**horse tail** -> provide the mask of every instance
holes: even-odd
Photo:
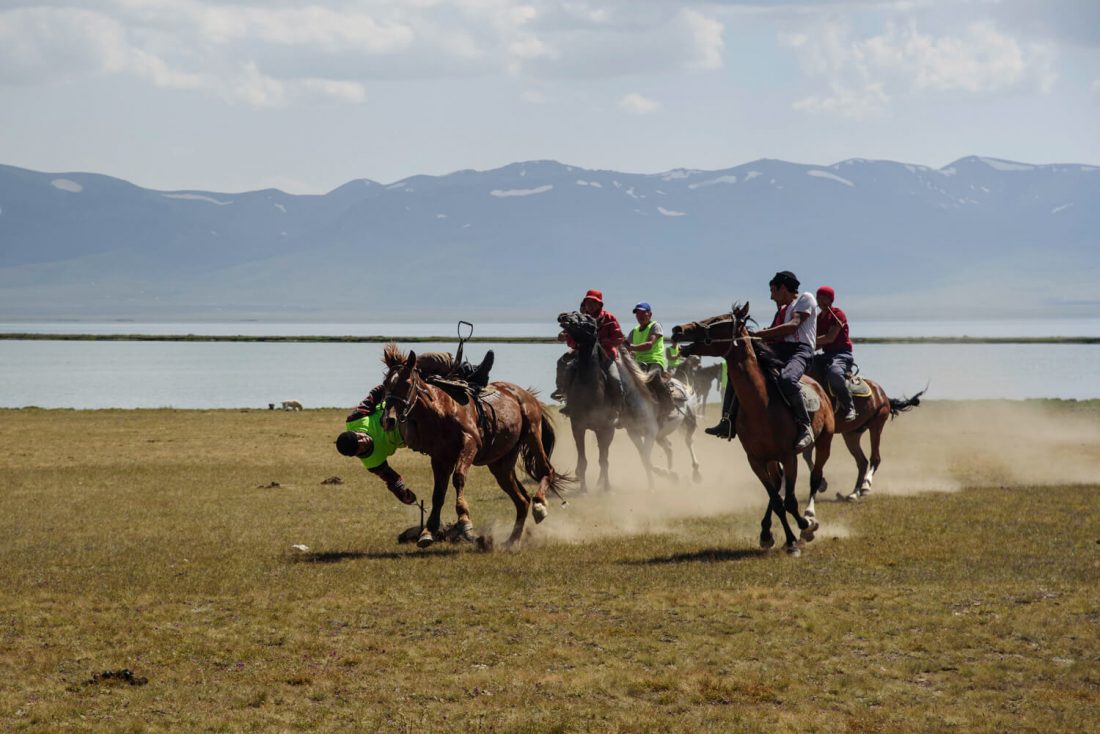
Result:
[[[920,405],[920,397],[926,392],[927,387],[911,397],[906,399],[900,399],[890,398],[889,400],[891,417],[895,417],[902,412],[905,412]]]
[[[525,472],[533,480],[540,481],[546,476],[549,480],[549,488],[560,496],[561,492],[571,480],[569,476],[558,473],[549,460],[556,443],[556,436],[553,424],[548,415],[543,413],[540,419],[541,444],[535,441],[533,435],[529,435],[528,440],[523,442],[520,453]]]

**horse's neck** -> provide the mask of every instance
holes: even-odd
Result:
[[[749,344],[743,345],[744,355],[739,361],[735,355],[727,356],[728,370],[728,378],[731,386],[735,391],[742,406],[751,414],[763,419],[766,415],[769,403],[769,398],[766,379],[753,350]]]

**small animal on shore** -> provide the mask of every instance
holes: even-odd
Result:
[[[297,400],[285,400],[281,402],[281,410],[299,411],[303,410],[303,406],[301,402]]]

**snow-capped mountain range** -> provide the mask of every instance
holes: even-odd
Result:
[[[389,184],[356,179],[324,195],[292,195],[274,189],[241,193],[148,190],[115,178],[91,173],[44,173],[0,165],[0,310],[8,319],[105,318],[158,319],[253,318],[362,321],[469,318],[503,321],[544,320],[574,306],[586,288],[602,288],[611,309],[628,318],[632,303],[646,299],[667,317],[690,318],[713,314],[735,300],[751,300],[768,310],[766,282],[777,269],[793,270],[811,287],[828,282],[838,290],[838,303],[865,318],[1100,316],[1100,167],[1075,164],[1036,165],[969,156],[940,169],[894,162],[854,159],[822,167],[763,159],[725,170],[674,170],[654,175],[591,170],[549,161],[524,161],[493,170],[413,177]]]

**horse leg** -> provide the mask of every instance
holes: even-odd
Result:
[[[442,506],[446,496],[448,479],[454,468],[453,460],[432,458],[431,462],[434,483],[431,508],[427,522],[421,532],[417,542],[418,547],[425,548],[433,544],[440,529],[440,517]]]
[[[608,470],[609,466],[609,448],[614,437],[615,429],[613,424],[607,425],[595,430],[597,440],[599,472],[598,485],[599,489],[603,492],[609,492],[611,487],[610,483]]]
[[[783,472],[782,467],[776,462],[770,462],[758,459],[750,459],[750,465],[756,475],[764,486],[769,498],[768,504],[761,522],[760,545],[762,549],[771,548],[774,544],[774,537],[771,531],[771,517],[773,513],[779,518],[786,536],[788,552],[797,555],[797,543],[788,523],[779,491],[779,485],[782,480]]]
[[[810,543],[814,538],[814,532],[820,527],[815,518],[807,518],[800,514],[797,500],[796,487],[798,467],[798,455],[793,453],[788,455],[784,463],[785,486],[784,491],[784,511],[793,517],[800,530],[800,539]],[[792,552],[788,544],[787,552]]]
[[[518,453],[518,449],[505,457],[487,466],[501,488],[513,501],[516,511],[516,516],[513,529],[507,543],[509,547],[519,541],[522,535],[530,503],[530,497],[519,481],[515,473],[515,465]]]
[[[468,441],[464,444],[452,474],[452,480],[456,493],[456,504],[457,528],[464,540],[474,543],[477,539],[473,531],[473,525],[470,518],[469,507],[464,494],[464,488],[467,474],[472,464],[476,449],[472,441]]]
[[[694,436],[697,426],[697,420],[693,410],[689,410],[684,422],[684,430],[685,442],[691,458],[693,473],[693,481],[698,484],[703,480],[699,469],[700,464],[694,451]]]
[[[671,442],[667,436],[662,436],[657,439],[657,443],[665,453],[668,473],[674,477],[675,477],[675,473],[673,469],[673,455]]]
[[[635,445],[640,457],[647,476],[648,487],[651,491],[654,487],[654,469],[652,465],[651,458],[653,442],[653,437],[650,435],[644,435],[635,429],[628,429],[627,433]]]
[[[835,434],[824,431],[819,435],[812,448],[814,455],[814,461],[810,476],[810,499],[805,516],[810,519],[813,526],[811,533],[817,529],[817,524],[812,513],[814,497],[818,494],[826,491],[828,483],[824,476],[824,467],[831,454],[832,440]],[[812,537],[805,538],[808,542]]]
[[[873,477],[881,463],[880,445],[882,433],[889,414],[886,409],[869,424],[871,453],[869,466],[860,490],[861,494],[868,494],[871,489]]]
[[[837,498],[842,500],[855,501],[859,499],[862,488],[867,479],[869,465],[867,458],[861,447],[862,431],[853,431],[843,435],[847,448],[857,463],[857,476],[854,488],[850,494],[844,495],[837,493]]]
[[[579,485],[578,489],[579,493],[583,494],[587,492],[586,475],[587,467],[587,463],[585,443],[585,436],[586,432],[583,426],[577,421],[571,421],[572,432],[575,443],[577,454],[577,462],[575,472]],[[601,466],[601,480],[604,479],[602,465]]]

